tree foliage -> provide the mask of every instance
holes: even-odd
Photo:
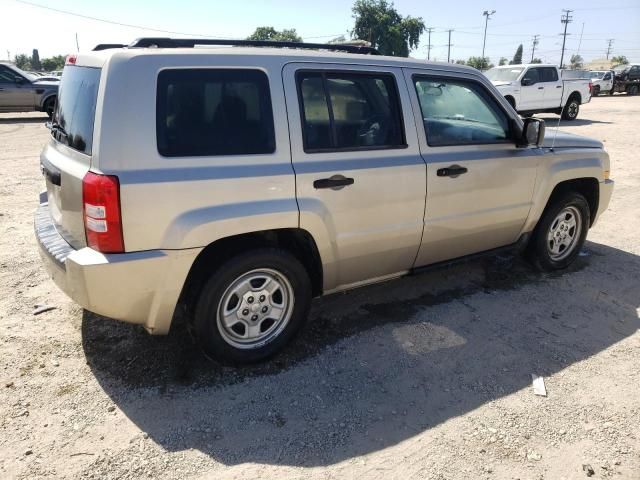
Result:
[[[533,58],[531,62],[533,64],[541,64],[542,62],[543,61],[539,58]]]
[[[31,62],[31,58],[25,54],[19,54],[14,57],[14,62],[17,67],[23,70],[30,70],[32,69]]]
[[[467,60],[466,64],[481,71],[488,70],[489,68],[493,68],[494,65],[490,63],[489,57],[472,56]]]
[[[32,53],[31,62],[31,66],[33,70],[39,71],[43,68],[42,67],[39,55],[38,49],[33,49]]]
[[[49,71],[60,70],[64,67],[65,61],[65,56],[61,55],[57,55],[52,57],[46,58],[42,60],[42,69],[45,71]]]
[[[499,60],[499,66],[507,65],[508,61],[509,60],[505,57],[501,57]]]
[[[626,56],[622,55],[618,55],[620,56],[613,56],[611,60],[614,65],[618,65],[623,64],[625,65],[630,63],[629,62]]]
[[[523,50],[523,46],[524,45],[520,44],[517,49],[511,62],[508,63],[511,65],[518,65],[522,64]]]
[[[578,54],[575,54],[571,56],[570,61],[570,68],[574,70],[577,69],[581,69],[583,65],[584,62],[583,57]]]
[[[274,41],[302,42],[302,38],[297,33],[295,29],[286,29],[279,31],[269,26],[257,27],[253,34],[246,38],[249,40]]]
[[[395,9],[393,4],[383,0],[356,0],[352,10],[355,21],[352,38],[369,41],[373,47],[377,49],[384,55],[402,56],[407,57],[411,49],[418,48],[419,40],[426,27],[422,17],[401,16]]]

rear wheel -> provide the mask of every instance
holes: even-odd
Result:
[[[281,350],[293,337],[306,320],[310,306],[311,296],[311,285],[308,275],[301,263],[286,251],[275,249],[261,249],[247,252],[229,260],[215,270],[203,288],[196,305],[194,319],[194,331],[197,340],[207,355],[222,362],[249,363],[265,359]]]
[[[629,95],[633,96],[638,94],[638,90],[639,90],[637,85],[631,85],[627,90],[628,95]]]
[[[56,99],[55,97],[51,97],[45,101],[43,108],[44,111],[48,116],[51,119],[53,115],[55,108],[56,103]]]
[[[578,115],[580,107],[580,103],[577,98],[573,97],[575,98],[570,98],[562,112],[561,117],[565,120],[571,121],[576,119]]]
[[[539,269],[545,271],[552,271],[567,268],[576,258],[585,241],[590,223],[590,210],[585,197],[578,193],[570,192],[556,198],[546,209],[536,228],[527,248],[527,258]]]
[[[595,86],[593,90],[593,96],[598,96],[600,93],[600,86]]]

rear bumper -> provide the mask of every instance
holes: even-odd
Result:
[[[599,218],[602,213],[608,208],[610,202],[614,187],[614,181],[608,179],[599,183],[599,201],[597,213],[592,225],[593,226]]]
[[[83,308],[98,314],[131,323],[143,325],[151,334],[166,334],[169,330],[179,295],[191,265],[201,249],[193,249],[174,251],[159,250],[119,254],[103,254],[88,247],[76,250],[68,244],[56,230],[50,216],[48,202],[39,204],[35,217],[35,232],[44,266],[58,287]]]

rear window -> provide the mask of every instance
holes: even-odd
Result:
[[[265,73],[257,70],[182,69],[162,71],[158,77],[157,104],[157,146],[160,154],[167,157],[266,154],[275,152],[274,126],[268,79]]]
[[[52,135],[60,142],[80,152],[90,155],[92,151],[93,130],[94,124],[97,94],[101,72],[99,68],[72,66],[66,66],[59,89],[56,110],[53,120]]]

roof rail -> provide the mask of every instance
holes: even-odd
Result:
[[[122,44],[97,44],[93,49],[93,51],[98,51],[116,48],[123,48],[127,46],[128,45]]]
[[[128,48],[147,48],[151,47],[162,48],[193,48],[197,45],[232,46],[267,47],[324,50],[340,51],[344,52],[362,54],[381,55],[376,49],[369,46],[352,45],[342,44],[329,44],[277,41],[249,40],[204,39],[181,39],[154,37],[139,38],[132,43],[128,45]],[[120,48],[115,46],[107,48]]]

